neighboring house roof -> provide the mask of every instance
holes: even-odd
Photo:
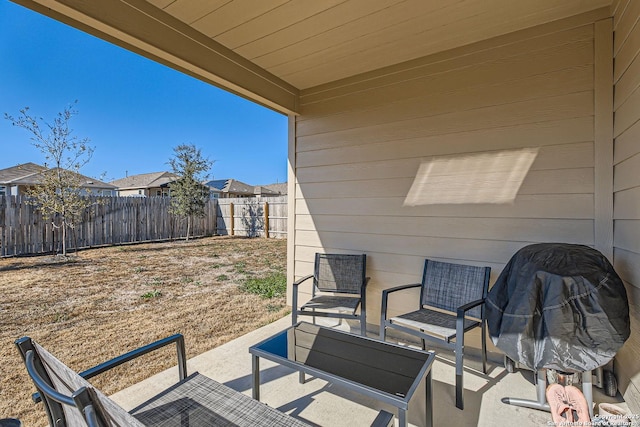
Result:
[[[110,182],[120,190],[139,189],[145,189],[165,186],[179,178],[176,174],[169,172],[156,172],[150,173],[133,175]]]
[[[27,163],[22,165],[0,170],[0,185],[23,185],[27,186],[40,184],[42,181],[42,173],[50,169],[33,163]],[[95,188],[116,190],[116,187],[112,185],[78,173],[77,174],[80,179],[80,186],[83,188]],[[56,170],[55,168],[50,170]]]
[[[204,184],[213,190],[222,193],[251,196],[257,195],[268,196],[277,196],[279,193],[263,186],[253,186],[234,179],[225,179],[221,180],[212,180]]]
[[[287,195],[288,193],[288,186],[287,182],[283,182],[285,183],[278,183],[265,185],[261,186],[264,190],[265,189],[275,192],[279,195]]]
[[[29,163],[22,164],[4,169],[0,169],[0,184],[8,184],[13,182],[24,178],[35,173],[41,172],[47,169],[46,167],[33,163],[29,162]]]
[[[254,187],[250,185],[237,180],[231,179],[224,179],[222,180],[215,180],[205,183],[205,185],[219,192],[225,193],[229,193],[247,195],[254,195]]]
[[[221,192],[224,190],[227,184],[228,180],[213,180],[211,181],[205,182],[205,185],[211,189],[212,191]]]
[[[266,186],[255,186],[254,189],[254,193],[255,195],[268,196],[277,196],[281,194],[278,192],[265,187]]]

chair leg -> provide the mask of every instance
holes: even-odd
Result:
[[[456,338],[456,346],[455,350],[456,368],[456,407],[460,409],[464,409],[463,394],[464,389],[463,384],[463,360],[464,338],[463,334]]]
[[[387,304],[388,296],[386,291],[383,291],[382,297],[380,317],[380,326],[379,339],[383,342],[385,342],[386,336],[387,309]]]
[[[464,314],[458,311],[456,321],[456,332],[455,339],[456,343],[455,348],[456,370],[456,407],[460,409],[464,409],[463,396],[464,389],[463,384],[463,363],[464,341]]]
[[[294,285],[292,291],[292,325],[294,325],[297,323],[298,307],[297,308],[298,292],[297,285]]]
[[[487,360],[486,339],[486,322],[483,322],[481,328],[482,332],[482,340],[481,338],[482,346],[482,363],[483,373],[486,374],[487,372]]]
[[[361,335],[366,337],[367,333],[366,312],[361,312],[360,321],[361,331]]]
[[[382,312],[381,315],[380,322],[379,339],[383,342],[385,342],[386,338],[386,313]]]
[[[422,350],[425,351],[426,351],[426,343],[425,339],[420,340],[422,341]]]

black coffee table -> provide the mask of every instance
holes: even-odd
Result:
[[[248,351],[252,354],[253,388],[253,398],[259,400],[260,396],[260,378],[259,359],[263,358],[299,371],[303,383],[305,373],[358,392],[394,406],[398,409],[399,426],[406,427],[409,402],[421,382],[425,377],[426,397],[426,426],[433,426],[432,405],[431,368],[435,357],[435,353],[416,350],[304,322],[301,322],[251,347]]]

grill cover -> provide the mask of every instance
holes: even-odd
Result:
[[[488,294],[486,306],[486,316],[490,336],[494,344],[513,360],[537,371],[544,368],[568,372],[582,372],[592,370],[605,364],[613,358],[630,334],[629,310],[626,292],[623,283],[606,258],[597,250],[581,245],[553,243],[529,245],[518,251],[511,259]]]

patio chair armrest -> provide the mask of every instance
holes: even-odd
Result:
[[[311,274],[309,275],[308,275],[299,279],[298,280],[293,282],[292,286],[295,287],[299,286],[301,283],[309,279],[315,277],[313,276],[315,275]]]
[[[423,286],[419,283],[414,284],[408,284],[395,287],[383,290],[382,294],[381,313],[381,323],[382,321],[381,327],[383,327],[384,322],[387,317],[388,297],[391,293],[404,290]]]
[[[383,290],[383,299],[387,297],[388,295],[389,294],[394,292],[419,287],[423,285],[420,283],[416,283],[414,284],[409,284],[398,286],[396,287]]]
[[[70,397],[60,393],[46,381],[42,377],[35,365],[34,358],[34,354],[35,350],[31,349],[26,352],[24,358],[25,366],[32,380],[36,386],[36,388],[43,390],[44,393],[49,395],[54,400],[60,403],[68,405],[74,405],[74,400]],[[32,399],[35,403],[39,403],[42,399],[39,392],[37,392],[32,394]]]
[[[183,334],[174,334],[174,335],[164,338],[121,355],[84,371],[80,372],[79,375],[86,379],[91,378],[143,355],[171,344],[175,343],[177,348],[179,375],[181,381],[187,377],[186,362],[186,354]]]
[[[298,306],[298,288],[300,284],[309,279],[314,277],[314,275],[310,274],[299,279],[293,282],[292,287],[292,323],[295,324],[297,323]],[[315,295],[315,288],[314,286],[313,291]]]
[[[458,307],[457,310],[457,317],[464,317],[466,312],[471,309],[485,303],[485,298],[483,298],[478,300],[470,302]]]
[[[368,284],[370,280],[370,277],[365,277],[365,279],[363,283],[362,282],[361,290],[361,294],[362,296],[366,295],[365,291]]]
[[[180,382],[187,377],[186,362],[186,352],[183,334],[175,334],[173,335],[136,349],[105,362],[83,371],[78,374],[85,379],[89,379],[143,355],[171,344],[175,342],[177,348],[179,375]],[[40,393],[37,392],[32,394],[32,399],[35,403],[39,403],[41,399]]]
[[[391,413],[384,410],[380,410],[380,411],[376,417],[371,425],[371,427],[389,427],[394,425],[393,421],[395,416]]]

